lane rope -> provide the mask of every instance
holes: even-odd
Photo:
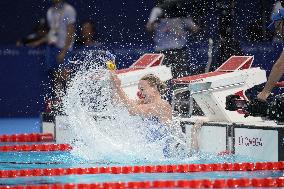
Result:
[[[31,152],[32,151],[69,151],[73,148],[68,144],[34,144],[32,145],[8,145],[0,146],[0,152],[14,152],[27,151]]]
[[[78,184],[69,183],[65,184],[48,184],[34,185],[30,185],[0,186],[0,189],[121,189],[154,188],[234,188],[241,187],[245,188],[252,187],[268,187],[272,188],[277,187],[284,187],[284,177],[278,177],[274,178],[269,177],[265,178],[250,178],[228,179],[220,179],[212,180],[208,179],[196,180],[163,180],[149,181],[127,182],[114,182],[94,183],[90,183],[86,184],[82,183]]]
[[[202,172],[225,171],[275,171],[284,170],[284,162],[259,162],[253,163],[247,162],[245,163],[227,163],[205,164],[191,164],[169,165],[157,165],[135,166],[123,166],[101,167],[97,167],[81,168],[83,167],[75,168],[55,168],[33,169],[7,170],[0,170],[0,178],[30,177],[37,176],[55,176],[72,175],[95,174],[125,174],[148,173],[179,173]]]
[[[0,135],[0,142],[53,142],[54,140],[53,134],[49,133],[32,133],[30,134],[22,134],[4,135]]]

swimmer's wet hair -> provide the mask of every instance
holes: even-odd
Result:
[[[148,82],[150,86],[155,87],[156,87],[161,95],[165,95],[167,89],[167,85],[163,82],[156,76],[153,74],[149,74],[144,76],[140,79]]]

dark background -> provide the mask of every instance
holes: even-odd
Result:
[[[92,20],[96,23],[98,36],[101,40],[111,42],[121,42],[144,43],[150,41],[150,36],[145,31],[145,25],[151,10],[155,3],[153,0],[67,0],[76,8],[78,17],[78,24],[85,20]],[[0,0],[0,44],[14,44],[17,39],[31,32],[32,28],[39,19],[46,16],[46,12],[51,3],[49,0]],[[246,33],[250,23],[260,19],[269,17],[270,11],[275,0],[236,0],[234,20],[234,33],[238,39],[248,41]],[[189,0],[189,13],[194,17],[196,22],[199,22],[205,32],[201,39],[205,40],[209,37],[216,37],[218,24],[217,22],[220,11],[217,6],[220,4],[230,2],[227,0],[222,1],[214,0]],[[265,19],[261,24],[267,24]]]
[[[32,32],[33,28],[40,18],[46,17],[47,8],[51,5],[51,1],[43,0],[0,0],[0,43],[0,117],[37,117],[44,109],[44,98],[46,94],[46,88],[49,81],[46,74],[43,70],[43,65],[45,61],[45,48],[35,49],[15,46],[17,40]],[[80,23],[86,20],[92,20],[96,25],[97,35],[97,39],[105,44],[117,57],[117,63],[119,68],[123,68],[128,66],[144,53],[153,51],[153,47],[151,35],[145,32],[145,25],[151,10],[156,1],[148,0],[68,0],[68,2],[74,6],[77,12],[77,31]],[[232,23],[233,37],[240,42],[245,55],[255,55],[254,66],[259,66],[269,71],[282,50],[282,44],[271,44],[271,34],[265,29],[270,21],[270,14],[274,1],[272,0],[236,0]],[[214,0],[189,0],[188,10],[195,21],[201,27],[202,31],[195,35],[189,37],[189,47],[191,50],[191,62],[198,68],[203,68],[207,62],[208,42],[208,38],[213,38],[214,42],[219,38],[219,21],[222,10],[219,6],[231,1],[229,0],[220,1]],[[257,39],[253,39],[249,33],[253,25],[260,34]]]

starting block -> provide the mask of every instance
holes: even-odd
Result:
[[[240,111],[230,111],[225,109],[226,97],[229,95],[238,94],[245,99],[247,99],[244,93],[247,89],[251,88],[256,85],[266,82],[266,72],[258,68],[251,68],[253,60],[253,56],[232,56],[215,71],[213,72],[180,78],[174,80],[174,84],[179,85],[186,86],[182,88],[175,91],[175,93],[186,91],[190,91],[191,96],[202,110],[205,115],[210,121],[219,122],[226,122],[235,123],[242,122],[262,121],[261,118],[249,117],[244,120],[244,114]]]
[[[260,117],[249,117],[245,118],[242,111],[230,111],[225,109],[227,96],[237,94],[246,99],[244,92],[248,89],[256,85],[266,82],[266,75],[265,71],[258,68],[252,68],[253,56],[232,56],[215,71],[203,74],[181,78],[174,80],[175,84],[185,86],[175,92],[177,93],[185,91],[190,91],[191,96],[201,108],[205,116],[190,116],[187,118],[183,118],[181,122],[184,126],[186,131],[187,141],[189,144],[191,141],[191,130],[196,120],[204,120],[204,123],[199,132],[199,150],[202,152],[220,154],[225,152],[255,159],[261,161],[284,161],[284,128],[273,121],[264,120]]]

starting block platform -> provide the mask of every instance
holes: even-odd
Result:
[[[177,94],[181,92],[188,91],[190,92],[191,102],[192,105],[192,99],[194,99],[205,115],[210,121],[223,122],[248,123],[258,121],[262,122],[262,118],[253,117],[249,117],[244,120],[244,115],[240,110],[236,111],[232,111],[226,110],[226,97],[230,95],[237,94],[247,101],[247,98],[244,92],[248,89],[254,86],[266,82],[266,72],[257,67],[258,68],[251,68],[253,61],[253,56],[232,56],[215,71],[203,74],[196,75],[180,78],[174,80],[174,84],[184,86],[173,92]]]

